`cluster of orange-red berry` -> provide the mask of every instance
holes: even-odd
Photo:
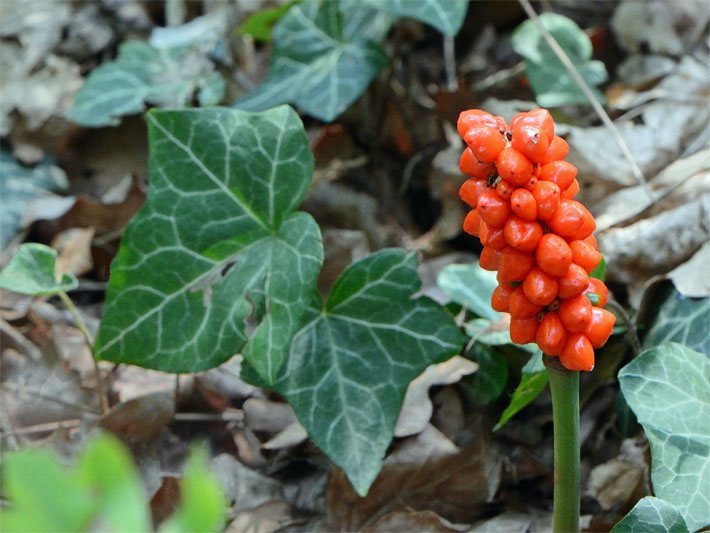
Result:
[[[607,300],[607,289],[602,281],[589,276],[602,259],[593,232],[596,227],[594,218],[585,207],[573,199],[579,191],[576,167],[564,160],[568,150],[568,144],[556,134],[553,119],[546,109],[537,109],[514,116],[508,127],[504,119],[480,110],[468,110],[460,113],[457,128],[467,145],[460,160],[460,169],[469,177],[460,188],[460,198],[472,208],[462,225],[466,232],[479,237],[484,247],[480,257],[481,268],[497,272],[498,285],[492,296],[492,308],[511,314],[510,335],[513,342],[520,344],[536,342],[545,355],[559,356],[561,364],[569,370],[591,370],[594,366],[594,349],[602,346],[611,334],[616,317],[603,308]]]

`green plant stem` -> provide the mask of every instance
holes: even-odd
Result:
[[[100,413],[103,415],[109,412],[109,405],[106,391],[98,364],[93,354],[93,337],[89,331],[78,310],[69,296],[64,292],[59,292],[58,295],[71,315],[75,324],[82,334],[92,354],[91,357],[94,367],[97,383],[97,394],[99,399]]]
[[[579,430],[579,372],[564,369],[556,358],[545,356],[544,358],[548,373],[553,407],[554,465],[553,532],[558,533],[579,532],[580,495],[580,453]]]

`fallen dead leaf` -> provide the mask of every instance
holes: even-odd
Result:
[[[308,433],[298,421],[294,421],[268,441],[262,445],[262,449],[273,450],[286,449],[300,444],[308,438]]]
[[[275,480],[247,467],[230,455],[226,454],[220,454],[211,460],[211,469],[221,483],[224,493],[228,501],[233,503],[234,512],[248,511],[270,500],[281,498],[282,486]]]
[[[444,385],[454,383],[460,380],[462,376],[471,374],[479,368],[477,364],[460,356],[455,356],[447,361],[435,365],[431,365],[419,376],[409,384],[394,433],[395,437],[404,437],[421,432],[427,425],[433,413],[433,407],[429,397],[429,388],[436,385]]]
[[[471,528],[469,524],[453,524],[431,511],[409,511],[403,510],[389,513],[376,521],[373,525],[362,530],[367,533],[397,533],[424,532],[447,533],[467,531]]]
[[[132,444],[154,440],[172,420],[175,413],[175,407],[172,395],[161,393],[150,393],[116,405],[111,411],[99,420],[98,425],[120,437],[125,442]]]
[[[295,516],[294,509],[286,502],[282,500],[271,500],[251,509],[237,513],[232,521],[227,527],[225,533],[269,533],[280,530],[285,526],[289,525],[293,521]]]
[[[52,241],[51,245],[58,253],[56,264],[56,272],[59,277],[66,273],[71,273],[79,276],[88,273],[93,268],[93,262],[91,254],[91,245],[95,232],[94,228],[91,227],[87,228],[74,228],[66,230],[57,235]]]
[[[527,514],[511,512],[507,512],[485,521],[477,524],[469,530],[469,533],[546,533],[552,530],[552,518],[550,514]]]
[[[670,272],[668,276],[673,282],[678,292],[687,297],[710,297],[710,278],[708,275],[707,268],[710,263],[710,242],[706,242],[690,259]]]

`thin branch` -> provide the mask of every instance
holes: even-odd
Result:
[[[89,331],[78,310],[69,296],[64,292],[59,292],[58,295],[71,315],[77,328],[80,330],[91,352],[91,357],[96,376],[97,384],[97,393],[99,400],[101,415],[108,413],[109,409],[109,404],[106,390],[97,361],[93,353],[93,347],[94,341],[93,337]]]
[[[606,304],[610,307],[619,315],[627,327],[627,337],[631,346],[634,356],[637,357],[641,351],[641,344],[635,326],[630,317],[622,305],[617,302],[616,300],[609,298]]]
[[[74,429],[79,427],[82,421],[78,419],[71,419],[67,420],[63,420],[45,423],[22,427],[5,431],[3,429],[1,437],[6,438],[11,436],[26,435],[55,431],[59,429]]]
[[[597,99],[589,86],[579,73],[566,53],[560,46],[553,36],[548,32],[541,22],[538,15],[533,8],[529,0],[518,0],[520,4],[540,32],[542,36],[568,72],[572,78],[589,101],[598,116],[610,132],[626,160],[627,160],[636,179],[640,184],[646,187],[646,191],[650,194],[643,173],[634,158],[618,129]]]
[[[445,74],[446,74],[447,86],[447,90],[452,93],[458,89],[458,82],[456,74],[455,49],[455,45],[454,38],[450,36],[445,36],[443,42]]]

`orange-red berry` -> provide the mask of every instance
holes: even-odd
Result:
[[[581,332],[585,330],[591,320],[592,310],[592,306],[589,299],[584,294],[579,296],[561,301],[558,312],[560,319],[567,330],[571,332]]]
[[[570,266],[565,276],[559,279],[559,297],[565,299],[571,298],[580,295],[588,289],[589,283],[589,278],[587,273],[583,268],[578,265],[573,263]]]
[[[608,301],[608,289],[604,283],[599,279],[590,277],[588,279],[588,283],[583,293],[588,296],[593,306],[600,307],[604,307]]]
[[[569,237],[575,234],[582,227],[587,211],[580,203],[574,200],[565,200],[563,199],[551,218],[546,223],[554,233],[563,237]]]
[[[534,221],[537,217],[537,205],[533,193],[526,189],[520,188],[513,192],[510,198],[510,203],[512,212],[519,217],[527,221]]]
[[[593,308],[590,322],[584,332],[584,334],[589,340],[591,344],[594,348],[600,348],[605,344],[612,332],[616,317],[610,312],[604,309],[598,308]]]
[[[558,136],[555,136],[549,144],[548,150],[542,162],[543,165],[549,163],[553,161],[563,160],[566,156],[569,150],[569,146],[565,140]]]
[[[480,218],[477,209],[472,209],[466,216],[463,223],[463,230],[467,233],[474,236],[479,236]]]
[[[543,134],[540,127],[524,124],[518,124],[512,131],[512,147],[516,150],[535,163],[541,163],[544,159],[549,148],[549,141],[546,135]]]
[[[540,220],[547,221],[553,216],[560,203],[560,189],[558,185],[552,182],[541,181],[537,181],[532,192],[536,202],[537,212],[537,216]]]
[[[533,316],[532,318],[512,318],[510,324],[510,336],[512,341],[517,344],[526,344],[535,341],[538,328],[538,320]]]
[[[496,161],[497,169],[500,176],[507,181],[514,185],[521,186],[525,184],[533,175],[533,164],[522,154],[518,151],[512,148],[506,148],[500,152]]]
[[[584,269],[587,273],[591,273],[596,267],[602,259],[602,255],[590,245],[581,240],[577,240],[570,243],[570,247],[573,255],[573,261]]]
[[[514,248],[524,252],[534,252],[543,234],[542,226],[537,222],[533,221],[527,221],[517,216],[513,215],[507,221],[504,226],[504,236],[507,243]]]
[[[504,137],[496,128],[483,126],[481,127],[475,127],[471,129],[465,134],[464,139],[468,145],[476,159],[483,163],[490,163],[495,162],[498,156],[507,144]]]
[[[541,238],[535,253],[537,263],[540,269],[549,274],[556,277],[561,277],[565,276],[572,262],[572,252],[569,246],[565,240],[557,235],[548,232]]]
[[[483,246],[491,248],[495,250],[501,250],[507,247],[508,245],[504,237],[503,229],[499,228],[491,228],[485,221],[481,221],[479,228],[479,238]]]
[[[465,174],[473,178],[487,179],[497,173],[496,168],[494,163],[482,163],[477,160],[470,148],[466,148],[463,152],[459,162],[460,170]]]
[[[551,181],[557,184],[563,192],[571,185],[577,174],[577,168],[571,164],[565,161],[554,161],[547,164],[542,167],[539,179],[545,181]]]
[[[494,290],[491,299],[491,305],[493,309],[499,312],[508,312],[509,308],[509,300],[513,290],[510,286],[502,285],[498,285]]]
[[[594,367],[594,352],[592,344],[584,334],[580,333],[573,333],[568,337],[563,350],[560,356],[560,361],[563,366],[569,370],[576,371],[591,371]]]
[[[559,356],[561,353],[568,335],[567,331],[564,327],[556,311],[548,311],[544,316],[539,325],[536,337],[536,342],[544,354],[552,356]]]
[[[479,260],[480,267],[485,270],[490,271],[495,271],[498,269],[499,259],[499,252],[488,247],[484,247],[480,255]]]
[[[523,252],[510,247],[506,247],[501,253],[499,264],[499,281],[508,283],[512,281],[515,282],[521,282],[534,266],[535,260],[532,254]]]
[[[479,197],[477,207],[480,217],[490,226],[496,228],[503,227],[511,214],[509,202],[503,200],[493,189],[488,189]]]
[[[538,268],[533,268],[525,278],[522,286],[525,296],[533,303],[539,305],[546,306],[552,303],[558,295],[559,285],[557,279],[544,272]]]

